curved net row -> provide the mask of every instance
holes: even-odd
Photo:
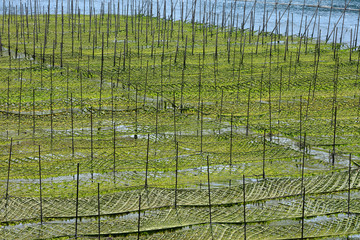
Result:
[[[102,219],[100,223],[100,234],[98,222],[92,219],[85,219],[80,222],[77,227],[78,236],[96,237],[101,236],[105,238],[111,236],[116,238],[118,236],[132,239],[134,235],[140,235],[142,239],[170,239],[181,238],[189,235],[192,239],[202,234],[209,235],[213,234],[216,239],[226,239],[234,233],[233,237],[239,238],[244,237],[244,214],[242,205],[231,207],[215,207],[211,209],[212,213],[211,225],[209,222],[209,208],[184,208],[180,207],[176,209],[148,211],[138,214]],[[297,201],[282,202],[269,204],[265,203],[262,207],[246,206],[246,235],[251,239],[257,239],[261,237],[265,239],[287,239],[300,238],[302,227],[302,201]],[[346,215],[345,201],[324,199],[305,201],[305,215],[303,233],[305,237],[320,237],[358,233],[358,215]],[[18,235],[35,238],[73,237],[75,230],[74,219],[66,221],[52,221],[41,224],[25,224],[21,226],[6,227],[2,229],[2,235],[8,239],[14,239]],[[219,232],[218,228],[222,226],[229,226],[231,233]],[[352,213],[358,213],[357,202],[351,202],[350,207],[356,211]],[[149,236],[145,233],[156,233]]]
[[[207,187],[203,190],[187,189],[169,189],[153,188],[137,190],[131,190],[108,194],[101,195],[100,199],[101,211],[101,215],[113,215],[139,211],[139,197],[141,196],[140,210],[148,210],[162,208],[170,208],[176,206],[189,206],[209,206],[209,193]],[[328,194],[349,190],[349,175],[346,171],[329,175],[304,178],[303,184],[301,178],[280,178],[268,179],[258,182],[246,184],[245,192],[246,202],[260,202],[272,199],[280,199],[284,198],[295,197],[302,194],[301,186],[304,186],[307,194]],[[76,214],[76,198],[43,198],[40,205],[40,198],[12,197],[8,199],[1,199],[2,213],[2,222],[24,221],[36,219],[39,219],[41,210],[44,218],[52,219],[55,218],[75,218]],[[239,203],[243,203],[244,193],[242,187],[238,186],[239,187],[215,188],[210,191],[211,205],[233,205]],[[78,217],[97,216],[98,212],[98,196],[93,196],[78,199]],[[350,177],[350,189],[358,189],[360,185],[359,170],[352,170]]]

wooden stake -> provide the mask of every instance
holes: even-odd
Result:
[[[53,95],[51,91],[50,94],[50,128],[51,126],[50,130],[52,131],[50,131],[51,139],[51,151],[53,148]]]
[[[148,134],[147,142],[147,146],[146,161],[146,165],[145,180],[145,189],[147,189],[148,185],[148,171],[149,155],[149,134]]]
[[[138,229],[137,240],[141,239],[140,238],[140,231],[141,215],[141,192],[139,195],[139,200],[138,215]]]
[[[249,87],[248,95],[247,108],[247,114],[246,123],[247,121],[246,128],[246,136],[248,136],[249,132],[249,118],[250,104],[250,100],[251,88]]]
[[[99,107],[99,114],[101,110],[102,93],[103,81],[103,76],[104,60],[104,32],[102,35],[102,48],[101,65],[101,71],[100,86],[100,90]]]
[[[155,132],[155,139],[156,137],[155,141],[157,141],[158,135],[158,117],[159,109],[158,111],[159,107],[159,95],[157,92],[157,97],[156,112],[156,117]]]
[[[301,187],[304,188],[304,177],[305,163],[306,147],[305,148],[306,144],[306,133],[304,134],[303,149],[302,161],[301,172]]]
[[[246,240],[246,224],[247,226],[246,221],[246,190],[245,179],[245,175],[243,175],[243,211],[244,227],[244,240]]]
[[[303,186],[302,191],[303,189],[302,194],[303,192],[302,197],[302,214],[301,229],[301,239],[304,239],[304,228],[305,212],[305,186],[304,188]]]
[[[231,175],[232,163],[232,155],[233,139],[233,114],[231,114],[231,124],[230,128],[231,126],[230,137],[230,173]]]
[[[176,145],[177,141],[177,137],[176,124],[176,106],[175,102],[176,104],[175,100],[176,102],[175,95],[175,91],[173,94],[173,119],[174,135],[174,141]]]
[[[35,141],[35,125],[36,127],[35,118],[35,89],[33,89],[33,115],[32,113],[33,119],[33,138]]]
[[[174,204],[175,210],[177,207],[177,197],[178,181],[178,141],[176,144],[176,159],[175,157],[176,162],[175,177],[175,197]]]
[[[263,179],[265,179],[265,164],[266,148],[266,130],[264,130],[263,139],[263,165],[262,163],[263,167],[263,172],[262,176],[263,174]]]
[[[201,111],[200,109],[201,115],[201,122],[200,137],[200,142],[201,140],[200,146],[201,144],[200,152],[202,155],[203,151],[203,103],[201,100]]]
[[[75,224],[75,239],[79,238],[78,237],[78,233],[77,235],[78,229],[78,211],[79,195],[79,163],[77,163],[77,181],[76,198],[76,207]]]
[[[337,119],[337,106],[335,106],[334,121],[334,128],[333,139],[333,143],[332,156],[331,154],[332,158],[332,166],[334,166],[335,162],[335,155],[336,147],[335,149],[336,141],[336,135]]]
[[[209,156],[207,156],[207,170],[208,186],[208,195],[209,211],[209,220],[211,233],[212,239],[214,239],[212,227],[212,218],[211,201],[211,194],[210,179],[209,160]]]
[[[22,88],[23,82],[22,73],[21,71],[20,82],[19,97],[19,104],[18,119],[18,135],[20,134],[21,118],[21,110],[22,94]]]
[[[114,183],[115,185],[116,169],[116,129],[115,120],[113,123],[113,167],[114,179]]]
[[[333,6],[333,0],[331,0],[331,4],[329,16],[328,24],[326,38],[327,40],[329,37],[329,31],[331,18],[332,14]]]
[[[348,216],[350,216],[350,208],[351,192],[351,153],[349,156],[349,168],[348,172],[349,170],[348,181],[348,190],[347,209]]]
[[[8,209],[9,194],[9,190],[10,174],[11,165],[12,151],[13,140],[11,137],[10,148],[9,155],[8,166],[7,183],[6,187],[6,191],[5,198],[6,200],[5,207],[6,212],[5,217],[6,222],[7,220]]]
[[[100,183],[98,183],[97,186],[97,191],[98,189],[97,193],[98,211],[98,239],[100,240],[101,238],[101,220],[100,222],[101,218],[100,205]]]
[[[73,101],[72,92],[71,95],[71,134],[72,138],[71,136],[72,140],[72,157],[74,157],[74,127],[73,112]]]
[[[93,109],[91,109],[90,116],[91,132],[91,178],[93,181],[93,160],[94,156],[93,151],[94,150],[93,143]]]
[[[302,137],[302,96],[300,96],[300,104],[299,119],[299,125],[300,123],[299,129],[300,127],[299,136],[299,151],[301,151]]]
[[[39,182],[40,198],[40,216],[41,226],[43,223],[43,212],[42,195],[42,180],[41,176],[42,178],[41,171],[41,153],[40,144],[39,147],[39,154],[38,152],[39,156]]]

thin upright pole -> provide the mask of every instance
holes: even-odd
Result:
[[[77,239],[78,235],[77,236],[78,228],[78,208],[79,192],[79,163],[77,163],[77,180],[76,197],[76,207],[75,224],[75,239]]]
[[[7,183],[5,199],[6,199],[5,208],[6,212],[5,217],[6,222],[7,220],[7,215],[8,211],[7,210],[8,206],[9,194],[9,187],[10,175],[11,163],[12,151],[12,147],[13,141],[11,137],[10,150],[9,155],[8,168]]]
[[[302,193],[303,191],[302,198],[302,214],[301,229],[301,239],[304,239],[304,226],[305,210],[305,187],[301,190],[303,190]]]
[[[337,119],[337,106],[335,107],[334,120],[334,126],[333,141],[332,159],[332,166],[334,166],[335,162],[335,154],[336,148],[335,150],[336,139],[336,135]]]
[[[176,144],[176,162],[175,177],[175,197],[174,204],[176,210],[177,207],[177,196],[178,180],[178,141]]]
[[[212,218],[211,201],[211,195],[210,178],[209,162],[209,158],[207,155],[207,170],[208,186],[208,195],[209,211],[209,217],[210,227],[212,239],[214,239],[212,228]]]
[[[101,236],[101,227],[100,223],[102,222],[100,222],[101,218],[100,205],[100,183],[99,182],[97,188],[98,192],[97,190],[98,193],[97,195],[98,205],[98,239],[100,240]]]
[[[149,153],[149,133],[148,136],[147,143],[147,147],[146,162],[146,171],[145,175],[146,173],[145,178],[145,190],[148,186],[148,169]]]
[[[351,192],[351,153],[349,156],[349,169],[348,184],[348,204],[347,208],[348,216],[350,215],[350,208]]]
[[[243,175],[243,210],[244,226],[244,240],[246,240],[246,193],[245,186],[246,188],[245,181],[245,175]]]
[[[39,144],[39,150],[38,154],[39,160],[39,179],[40,195],[40,214],[41,226],[43,223],[43,216],[42,199],[42,183],[41,166],[41,148]]]
[[[140,231],[141,215],[141,192],[139,195],[139,199],[138,214],[138,230],[137,239],[139,240],[140,238]]]

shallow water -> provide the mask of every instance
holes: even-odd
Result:
[[[240,27],[244,23],[244,28],[249,28],[251,16],[253,18],[254,24],[254,30],[264,30],[268,32],[274,32],[275,22],[280,22],[280,33],[284,34],[287,27],[287,20],[289,17],[289,33],[296,35],[300,32],[304,33],[305,28],[310,36],[316,38],[321,34],[321,39],[324,40],[330,35],[329,40],[333,40],[334,30],[338,27],[338,33],[337,42],[350,43],[350,31],[357,32],[356,26],[358,22],[360,4],[359,0],[348,1],[334,0],[275,0],[265,1],[243,0],[233,1],[228,0],[206,1],[202,0],[197,2],[195,16],[195,21],[199,22],[203,19],[204,7],[206,5],[206,13],[211,12],[214,8],[219,16],[219,23],[221,25],[224,13],[226,25],[230,25],[229,15],[232,9],[236,7],[235,16],[239,15],[238,20],[234,20],[232,24],[236,27]],[[84,1],[80,0],[74,0],[74,9],[80,9],[81,13],[89,14],[90,6],[96,13],[100,13],[102,6],[107,14],[110,1],[112,14],[117,10],[118,0],[88,0]],[[8,1],[5,4],[5,8],[0,2],[0,13],[4,11],[15,13],[16,10],[20,13],[20,7],[16,9],[16,5],[20,6],[20,1],[21,2],[30,6],[30,0],[12,0],[10,9]],[[184,19],[190,23],[192,14],[191,0],[184,0]],[[61,4],[63,4],[65,13],[70,12],[69,0],[59,0],[58,13],[61,14]],[[180,20],[180,7],[181,1],[173,1],[175,8],[175,19]],[[48,12],[48,0],[38,0],[41,12]],[[140,13],[146,14],[150,8],[142,4],[147,1],[135,1],[137,6],[143,6]],[[119,7],[120,13],[126,13],[126,1],[119,1]],[[50,12],[55,14],[56,5],[56,1],[51,1]],[[163,8],[164,1],[159,0],[160,11],[160,15],[164,17]],[[168,0],[166,12],[167,17],[170,18],[171,11],[170,10],[171,6]],[[156,16],[156,1],[153,1],[153,16]],[[34,13],[34,1],[31,1],[31,8]],[[360,40],[356,37],[351,40],[359,42]],[[243,17],[244,11],[245,6],[245,21]],[[267,22],[266,27],[262,22]],[[216,1],[216,7],[213,6]],[[305,21],[308,26],[305,27]],[[347,10],[344,11],[345,5]],[[216,20],[213,17],[212,21]],[[340,36],[343,32],[343,37]]]

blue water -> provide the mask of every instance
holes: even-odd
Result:
[[[245,28],[249,28],[251,16],[254,18],[254,30],[279,31],[279,28],[275,29],[275,24],[280,17],[280,33],[285,34],[287,23],[289,17],[289,34],[304,34],[306,28],[308,31],[308,36],[316,38],[320,36],[322,40],[327,40],[332,41],[337,29],[337,42],[341,42],[350,45],[350,33],[353,32],[352,44],[354,44],[355,40],[360,41],[355,33],[359,32],[357,28],[359,19],[360,0],[292,0],[268,0],[264,1],[244,0],[239,1],[227,0],[197,0],[195,19],[198,23],[202,21],[205,3],[207,13],[216,6],[219,22],[220,25],[224,14],[227,26],[231,23],[229,17],[232,7],[236,6],[235,16],[238,16],[238,21],[234,20],[234,26],[240,27],[243,22],[244,10],[245,7]],[[112,13],[117,12],[118,6],[118,0],[73,0],[73,5],[74,9],[80,9],[80,12],[88,14],[90,8],[96,13],[100,13],[102,8],[107,14],[110,4]],[[191,22],[192,11],[191,6],[193,0],[170,0],[166,1],[167,17],[170,17],[171,2],[175,8],[175,20],[180,19],[180,7],[182,1],[184,4],[184,19]],[[5,9],[4,2],[0,3],[0,12],[2,13],[4,9],[8,12],[20,11],[20,3],[25,4],[30,8],[30,0],[13,0],[9,1],[5,1]],[[70,12],[70,7],[69,0],[58,0],[58,13],[61,13],[61,4],[64,8],[64,13]],[[43,12],[48,12],[48,0],[37,0],[37,10]],[[119,0],[119,7],[120,13],[126,13],[126,9],[127,1],[123,1]],[[50,0],[50,12],[55,14],[56,4],[56,0]],[[138,6],[151,1],[141,0],[129,0]],[[164,0],[159,0],[159,13],[163,16]],[[156,16],[157,8],[157,2],[153,0],[153,15]],[[266,29],[263,27],[264,13],[268,20]],[[34,13],[34,0],[31,0],[31,6]],[[308,27],[305,27],[305,21]],[[346,6],[347,10],[343,11]],[[200,15],[200,7],[201,9],[201,18]],[[149,8],[144,8],[149,11]],[[332,10],[329,8],[333,6]]]

